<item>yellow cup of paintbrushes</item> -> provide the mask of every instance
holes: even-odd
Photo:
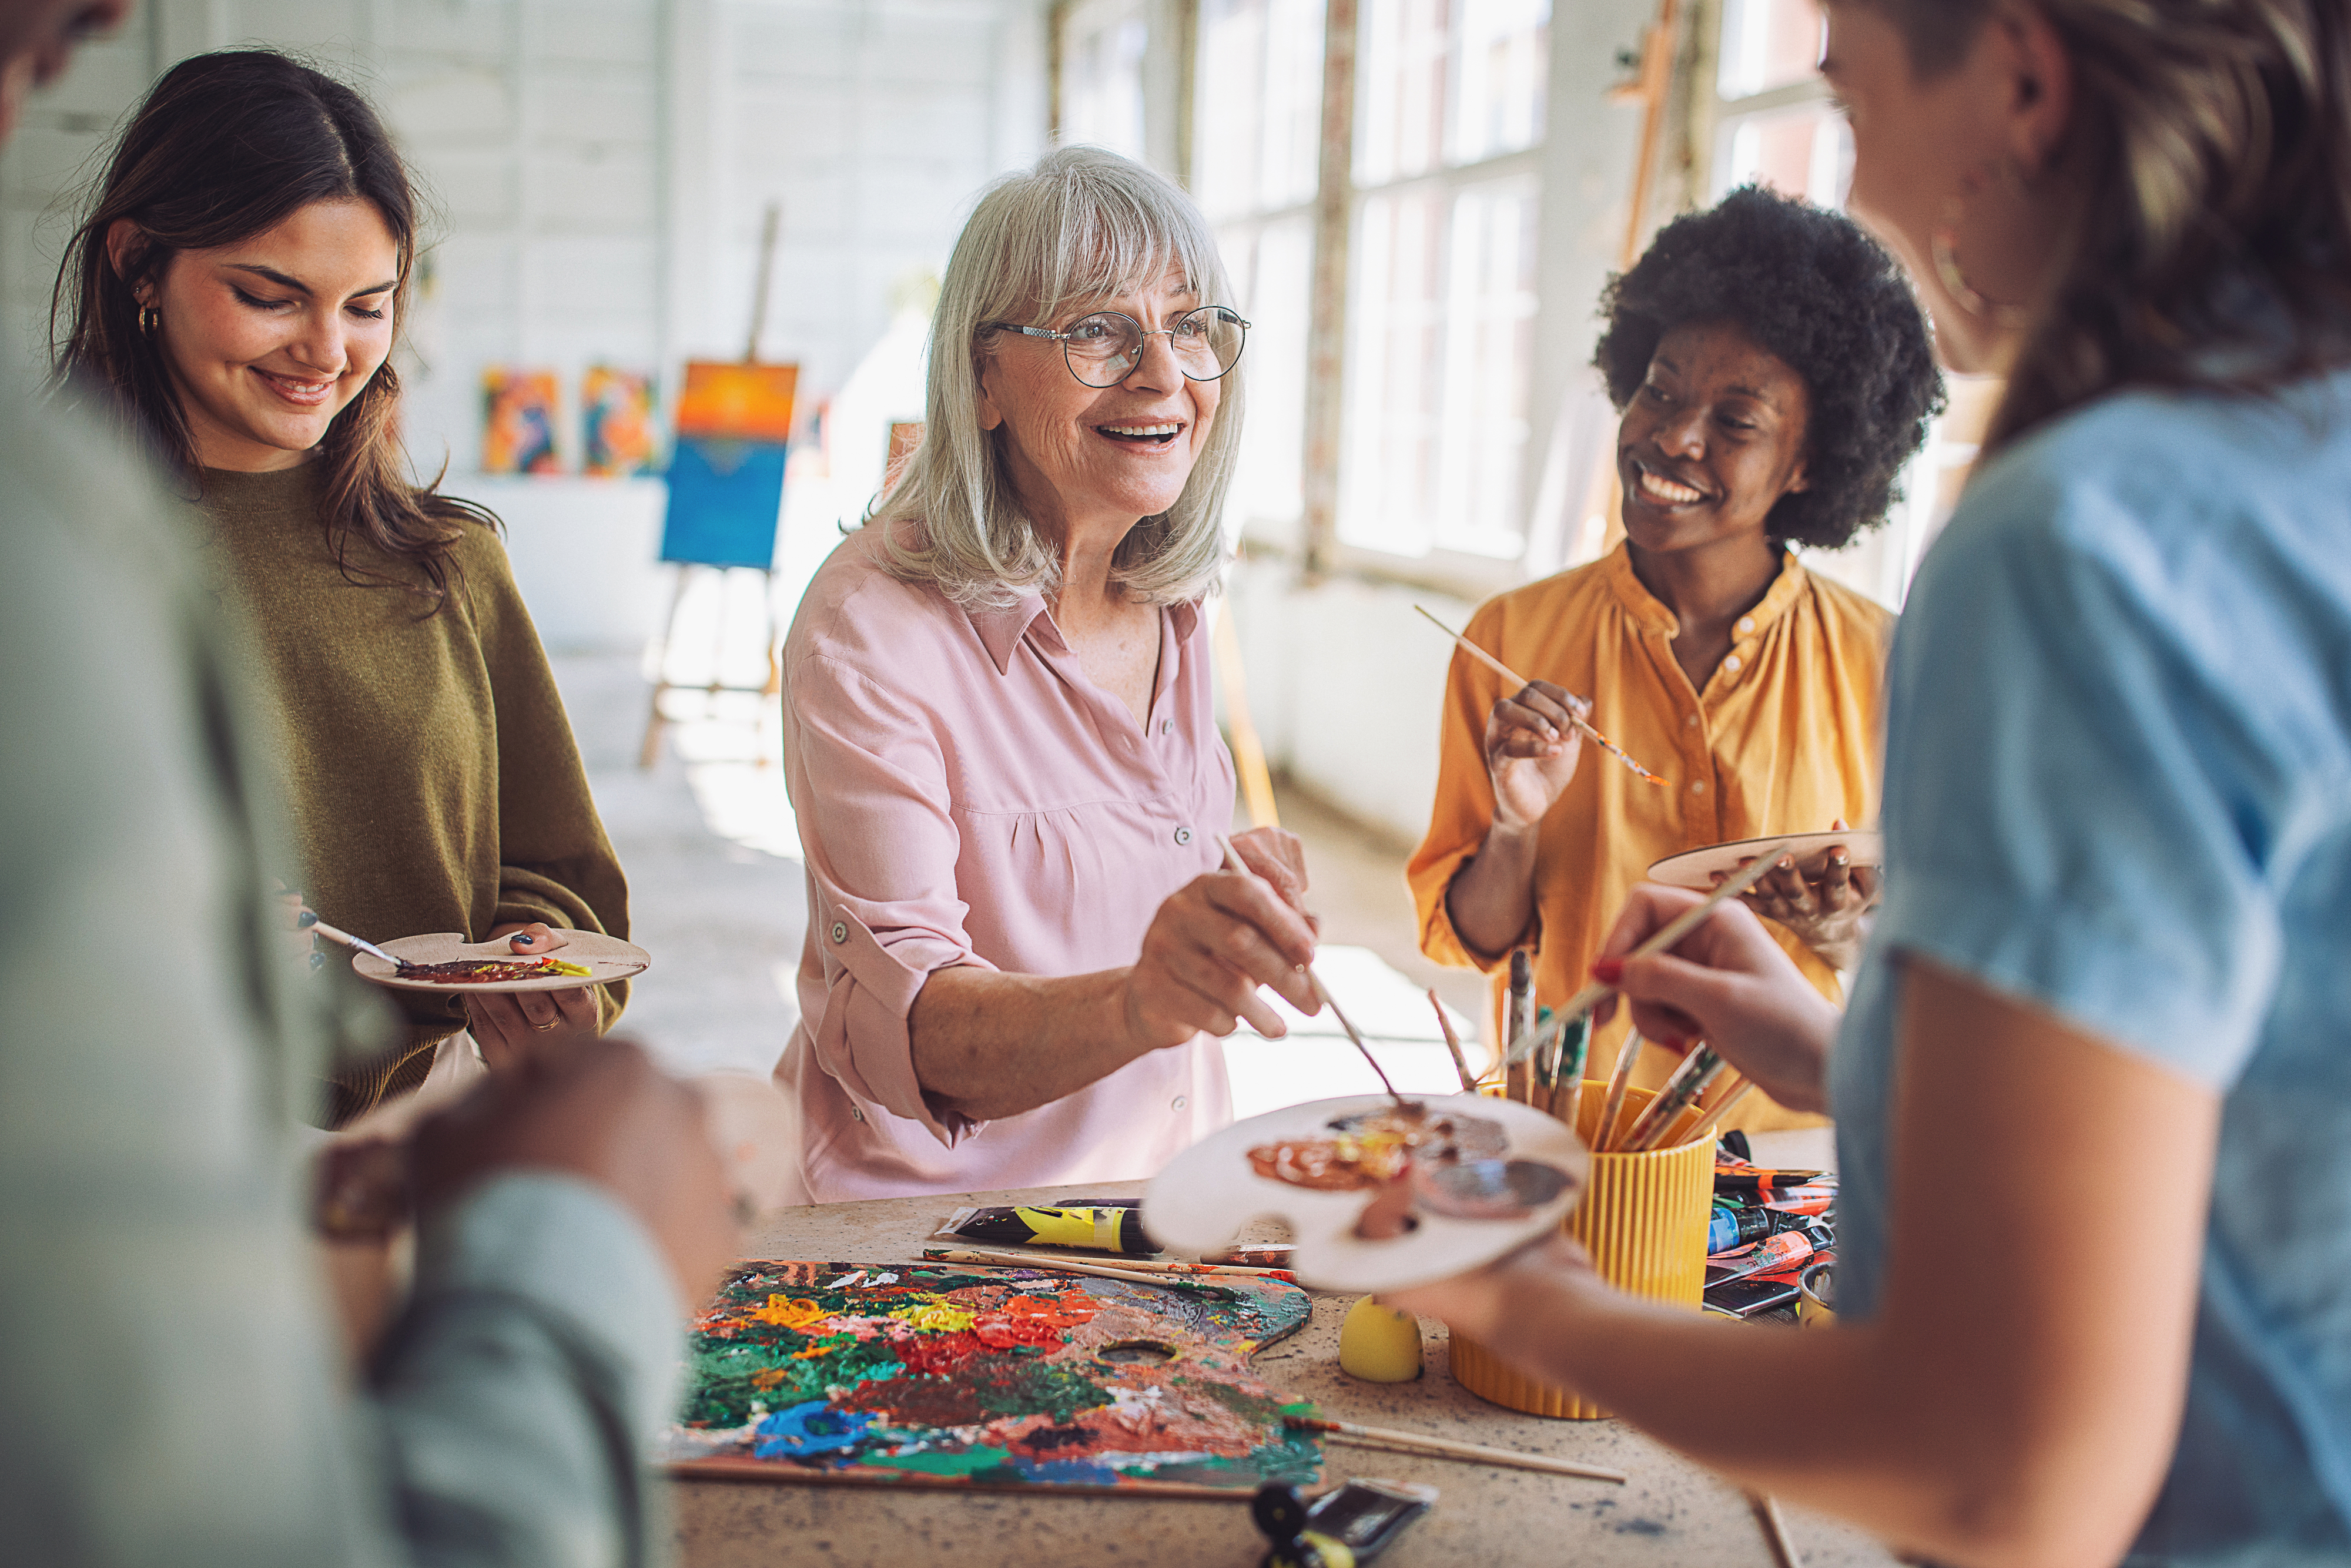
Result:
[[[1593,1154],[1585,1193],[1563,1227],[1591,1254],[1595,1269],[1609,1283],[1635,1296],[1699,1309],[1713,1189],[1713,1137],[1710,1132],[1676,1146],[1638,1153]],[[1450,1370],[1459,1385],[1484,1398],[1517,1411],[1571,1419],[1601,1418],[1609,1412],[1574,1394],[1522,1375],[1475,1342],[1455,1333],[1450,1339]],[[1586,1079],[1579,1101],[1578,1133],[1588,1147],[1593,1144],[1608,1083]],[[1637,1087],[1626,1092],[1622,1124],[1629,1125],[1656,1093]]]

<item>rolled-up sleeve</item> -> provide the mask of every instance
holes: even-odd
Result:
[[[860,1103],[921,1124],[949,1147],[979,1125],[928,1101],[914,1072],[907,1019],[915,998],[932,972],[958,966],[995,968],[976,952],[965,927],[968,910],[956,885],[961,838],[949,807],[948,772],[938,725],[915,705],[840,661],[814,656],[800,662],[791,674],[793,723],[787,747],[793,797],[810,882],[810,916],[822,957],[826,991],[821,1017],[806,1019],[819,1066]]]

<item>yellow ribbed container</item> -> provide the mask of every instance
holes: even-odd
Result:
[[[1590,1252],[1597,1270],[1612,1284],[1632,1295],[1699,1308],[1713,1186],[1713,1138],[1710,1134],[1674,1148],[1637,1154],[1593,1154],[1585,1194],[1565,1223],[1565,1229]],[[1488,1400],[1518,1411],[1568,1419],[1594,1419],[1609,1412],[1573,1394],[1524,1375],[1478,1343],[1457,1333],[1450,1340],[1450,1370],[1459,1385]],[[1607,1088],[1605,1082],[1585,1080],[1578,1131],[1588,1147]],[[1652,1090],[1632,1089],[1627,1092],[1624,1125],[1655,1095]]]

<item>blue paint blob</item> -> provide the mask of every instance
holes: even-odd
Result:
[[[859,1446],[875,1417],[868,1414],[835,1411],[822,1399],[805,1402],[765,1417],[756,1426],[754,1456],[760,1458],[804,1457],[845,1451]]]

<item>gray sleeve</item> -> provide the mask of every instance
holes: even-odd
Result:
[[[377,1361],[376,1405],[405,1531],[421,1561],[449,1564],[641,1564],[657,1560],[657,1504],[639,1459],[674,1408],[683,1345],[669,1274],[642,1229],[607,1197],[584,1183],[550,1174],[518,1174],[498,1178],[420,1237],[418,1293]]]
[[[490,1184],[451,1217],[456,1244],[439,1241],[379,1392],[352,1396],[334,1350],[319,1266],[304,1228],[293,1121],[311,1085],[320,1026],[272,925],[260,848],[275,832],[275,810],[248,756],[235,661],[174,527],[121,456],[24,411],[23,393],[0,384],[0,1539],[9,1562],[188,1568],[291,1568],[450,1561],[637,1563],[647,1551],[644,1481],[627,1435],[648,1422],[676,1353],[649,1325],[675,1310],[665,1278],[631,1221],[594,1193],[529,1176]],[[485,1495],[503,1511],[463,1542],[447,1519],[481,1520]],[[507,1271],[467,1261],[498,1252]],[[561,1288],[569,1316],[543,1300]]]

